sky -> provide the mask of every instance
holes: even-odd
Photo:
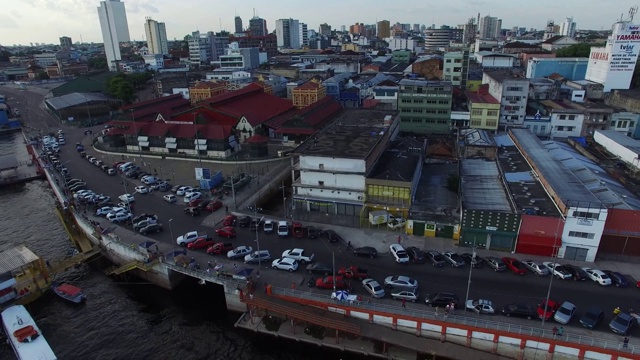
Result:
[[[622,15],[626,18],[630,8],[639,4],[639,0],[618,0],[609,2],[598,0],[461,0],[453,1],[431,0],[369,0],[365,1],[319,0],[312,1],[286,0],[257,1],[249,0],[123,0],[126,8],[131,40],[144,40],[144,24],[146,16],[165,23],[169,40],[180,39],[194,31],[207,31],[234,30],[234,16],[242,17],[244,27],[248,26],[249,19],[255,14],[267,21],[268,32],[273,32],[276,19],[292,18],[308,24],[308,28],[317,30],[319,25],[326,22],[335,29],[357,23],[373,24],[378,20],[413,24],[456,25],[466,23],[469,18],[488,15],[502,19],[503,28],[521,27],[543,29],[548,19],[560,24],[567,17],[573,17],[578,29],[608,30]],[[74,42],[102,42],[97,10],[101,2],[97,0],[3,0],[3,18],[0,22],[0,44],[5,45],[37,43],[59,43],[60,36],[70,36]],[[638,14],[635,23],[640,23],[640,14]]]

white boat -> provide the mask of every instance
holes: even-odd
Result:
[[[3,327],[9,342],[18,360],[56,360],[57,358],[53,351],[45,339],[37,325],[29,313],[23,305],[14,305],[4,310],[1,314]]]

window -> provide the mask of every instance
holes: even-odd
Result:
[[[451,63],[451,60],[453,59],[446,59],[446,63]]]
[[[324,170],[324,164],[319,164],[319,168],[320,170]]]
[[[422,114],[422,109],[413,109],[413,111],[411,112],[415,113]]]
[[[497,116],[499,112],[498,110],[488,110],[487,112],[487,116]]]
[[[414,123],[423,123],[422,119],[418,118],[413,118],[411,122]]]
[[[519,101],[520,100],[520,96],[506,96],[505,99],[506,101],[515,102]]]
[[[541,133],[545,133],[546,131],[546,125],[541,125]]]
[[[491,127],[496,127],[497,125],[497,121],[493,120],[487,120],[486,122],[486,126]]]
[[[415,99],[414,98],[413,103],[420,104],[421,104],[425,101],[422,99]]]
[[[473,109],[471,113],[471,115],[476,116],[481,116],[483,114],[483,110],[481,109]]]
[[[447,100],[439,100],[438,103],[440,105],[448,105],[449,103],[449,101]]]
[[[320,186],[324,186],[324,181],[318,181],[318,185]]]
[[[471,120],[471,126],[481,126],[482,124],[483,123],[479,120]]]
[[[562,126],[557,126],[556,129],[556,131],[564,131],[564,128],[566,127]]]
[[[568,115],[568,120],[575,120],[575,117],[577,116],[573,115]]]
[[[573,217],[580,218],[594,219],[598,219],[599,217],[599,213],[590,212],[578,211],[574,211],[573,213]]]
[[[559,120],[566,120],[566,115],[559,115]]]
[[[579,232],[575,231],[570,231],[569,234],[570,237],[584,238],[587,239],[594,239],[595,235],[594,233]]]
[[[517,92],[521,92],[522,91],[522,87],[507,87],[507,91]]]
[[[422,87],[418,87],[417,89],[416,87],[416,93],[421,94],[423,93],[423,89]]]

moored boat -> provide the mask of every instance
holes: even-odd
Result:
[[[23,305],[15,305],[7,308],[1,313],[3,327],[6,333],[9,345],[10,344],[18,360],[30,360],[34,359],[45,360],[56,360],[57,358],[53,351],[45,339],[37,325],[29,313]]]
[[[67,283],[54,283],[52,286],[52,290],[60,297],[68,301],[72,302],[76,304],[80,304],[86,301],[86,296],[81,289],[75,286],[71,285]]]

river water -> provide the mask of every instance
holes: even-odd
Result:
[[[61,279],[83,288],[89,298],[85,306],[72,306],[49,293],[27,307],[59,359],[107,360],[112,359],[250,359],[254,360],[321,359],[365,359],[365,357],[342,353],[296,342],[236,329],[232,326],[240,314],[225,312],[224,300],[214,294],[211,287],[198,285],[194,282],[186,282],[174,291],[167,291],[153,285],[137,282],[119,282],[104,275],[103,270],[110,265],[101,259],[62,274]],[[54,210],[56,201],[46,181],[33,181],[22,185],[0,188],[0,251],[23,243],[36,254],[52,261],[65,258],[72,245]],[[28,158],[20,133],[0,136],[0,154],[15,154],[20,161]],[[0,343],[0,359],[15,359],[13,352],[3,339]]]

